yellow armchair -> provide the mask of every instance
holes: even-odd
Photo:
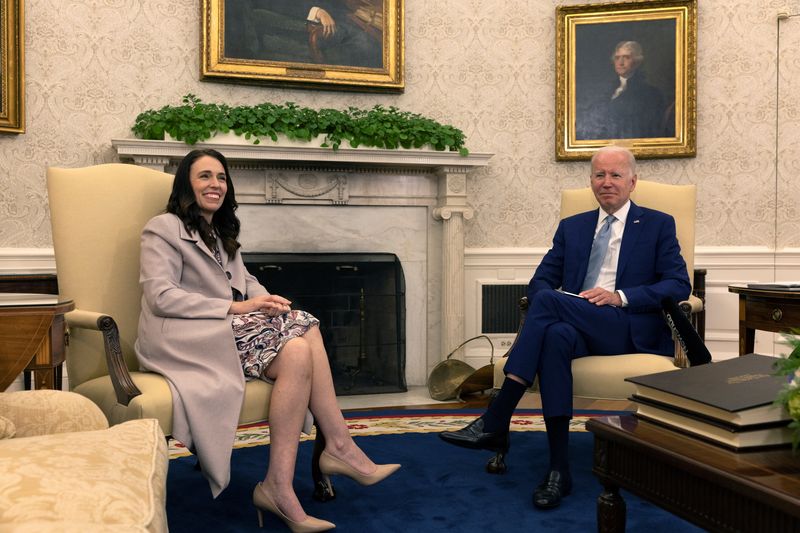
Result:
[[[141,230],[150,218],[164,212],[173,182],[173,175],[134,165],[122,164],[104,164],[83,168],[48,168],[47,182],[58,284],[61,298],[74,300],[75,310],[65,315],[69,331],[66,362],[70,390],[88,398],[98,405],[112,426],[126,421],[147,418],[156,418],[165,436],[171,435],[173,420],[171,391],[165,378],[156,373],[140,371],[134,349],[141,303],[139,279]],[[267,421],[272,385],[262,380],[247,381],[239,425]],[[312,469],[318,492],[323,486],[318,468],[318,457],[324,446],[324,438],[318,430]],[[328,495],[317,492],[318,499],[327,499]]]
[[[633,385],[624,380],[628,377],[677,369],[688,366],[688,361],[681,347],[677,341],[675,357],[641,353],[610,356],[589,356],[576,359],[572,361],[573,385],[573,396],[598,399],[628,399],[634,390]],[[638,205],[658,210],[672,215],[676,223],[676,231],[682,255],[686,263],[688,272],[694,272],[696,185],[671,185],[642,180],[638,180],[636,188],[631,196],[632,201]],[[560,219],[597,208],[598,204],[590,188],[562,190]],[[704,312],[704,303],[701,297],[693,293],[688,300],[680,303],[681,309],[688,313],[698,314]],[[503,370],[507,357],[503,356],[495,366],[494,384],[496,388],[500,387],[504,378]]]
[[[164,211],[173,180],[172,175],[138,166],[123,164],[106,164],[74,169],[50,168],[46,173],[58,281],[60,296],[75,301],[75,310],[65,315],[69,328],[66,364],[70,389],[89,398],[99,406],[112,425],[139,418],[156,418],[165,434],[170,436],[172,428],[172,399],[168,384],[161,375],[139,371],[134,349],[140,308],[139,263],[141,230],[150,218]],[[271,385],[261,380],[248,382],[240,424],[258,422],[267,418]]]

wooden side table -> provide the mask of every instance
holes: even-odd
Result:
[[[729,292],[739,294],[739,355],[754,353],[755,330],[774,332],[788,332],[794,328],[800,328],[800,291],[773,289],[758,289],[750,288],[745,285],[729,285]]]
[[[75,308],[72,300],[60,300],[56,295],[7,293],[0,293],[0,391],[4,391],[23,370],[33,371],[35,388],[40,389],[61,388],[61,368],[65,358],[65,327],[64,314]]]
[[[626,506],[619,489],[627,490],[696,525],[710,531],[739,532],[761,531],[795,533],[800,529],[800,460],[787,448],[737,453],[631,416],[613,416],[589,419],[585,428],[594,435],[593,472],[603,485],[603,491],[597,501],[598,531],[602,533],[625,532]]]

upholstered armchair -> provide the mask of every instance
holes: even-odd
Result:
[[[573,396],[597,399],[628,399],[634,390],[634,386],[624,380],[628,377],[666,371],[688,366],[688,361],[680,342],[676,342],[676,352],[674,357],[642,353],[607,356],[590,356],[572,360]],[[638,180],[636,188],[630,198],[638,205],[659,210],[673,216],[676,222],[676,230],[683,257],[689,273],[694,273],[696,187],[692,185],[674,185]],[[569,190],[562,191],[560,219],[594,209],[598,206],[590,187]],[[678,304],[687,315],[704,313],[704,301],[694,289],[688,300]],[[495,364],[494,386],[499,389],[504,378],[503,368],[507,359],[507,354]],[[693,284],[704,283],[702,274],[695,273],[694,277],[690,275]],[[523,311],[527,308],[527,298],[521,304]],[[694,320],[695,324],[702,321]]]
[[[75,301],[75,310],[65,315],[69,330],[66,363],[70,390],[89,398],[102,410],[111,425],[142,418],[156,418],[165,435],[171,435],[173,422],[171,391],[165,378],[158,374],[140,371],[134,350],[141,300],[139,280],[140,236],[143,227],[151,217],[164,212],[173,181],[173,175],[134,165],[122,164],[104,164],[83,168],[48,168],[47,183],[57,275],[60,297]],[[248,424],[267,420],[272,385],[262,380],[252,380],[247,382],[239,423]],[[318,430],[312,469],[316,481],[321,479],[318,469],[318,456],[324,443]]]

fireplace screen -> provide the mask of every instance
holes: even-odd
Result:
[[[292,301],[292,308],[309,311],[320,320],[320,330],[327,349],[337,395],[371,394],[406,391],[405,374],[405,283],[400,261],[394,254],[378,253],[353,254],[349,253],[278,253],[244,253],[243,257],[249,271],[272,293],[281,295]]]

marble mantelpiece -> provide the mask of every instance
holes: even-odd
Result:
[[[462,157],[455,152],[342,148],[336,151],[327,148],[296,146],[233,144],[206,142],[195,146],[219,149],[228,159],[234,181],[242,228],[241,242],[245,251],[324,252],[391,252],[399,256],[406,278],[406,378],[409,385],[424,385],[431,368],[464,339],[464,221],[474,215],[466,200],[466,178],[469,173],[486,165],[493,154],[477,153]],[[121,160],[172,173],[180,159],[193,148],[181,142],[114,139],[112,144]]]

